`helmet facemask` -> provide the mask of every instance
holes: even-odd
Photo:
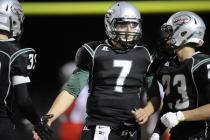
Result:
[[[116,35],[115,36],[114,41],[119,42],[123,48],[124,49],[129,49],[135,46],[135,44],[137,44],[141,37],[141,26],[140,21],[139,21],[135,19],[114,19],[112,24],[111,25],[112,29],[112,33]]]
[[[163,49],[162,51],[168,54],[172,54],[176,53],[174,51],[176,47],[175,45],[175,41],[173,37],[173,31],[174,33],[173,28],[171,25],[163,24],[161,27],[161,34],[160,32],[161,37],[162,45],[164,45],[162,49]]]

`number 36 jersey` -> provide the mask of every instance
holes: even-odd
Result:
[[[76,63],[78,67],[84,70],[89,71],[89,90],[90,94],[88,98],[87,105],[87,111],[88,115],[87,122],[88,125],[97,125],[97,124],[113,126],[121,122],[130,120],[133,118],[130,112],[132,109],[140,107],[140,98],[139,100],[141,86],[143,86],[144,78],[150,63],[150,55],[148,51],[145,47],[141,46],[136,46],[128,51],[120,53],[113,49],[110,44],[106,41],[101,42],[95,41],[83,45],[78,51],[76,57]]]
[[[0,40],[0,104],[7,104],[7,98],[12,91],[11,88],[16,85],[30,82],[29,76],[32,70],[34,69],[36,60],[36,54],[34,50],[30,48],[20,49],[19,49],[13,44],[9,42],[1,42]]]

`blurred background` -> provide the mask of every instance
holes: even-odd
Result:
[[[81,45],[87,42],[97,40],[103,40],[106,38],[104,28],[104,15],[108,7],[115,1],[89,1],[85,0],[81,1],[75,0],[62,0],[62,2],[57,0],[20,0],[26,17],[24,24],[24,32],[20,42],[23,47],[33,47],[37,52],[37,64],[34,72],[31,77],[32,82],[30,85],[30,93],[36,107],[40,114],[41,115],[45,114],[50,107],[58,93],[62,85],[61,78],[61,67],[65,64],[71,61],[74,61],[74,57],[77,50]],[[172,1],[151,1],[149,0],[145,1],[129,1],[139,8],[143,21],[142,29],[143,27],[143,33],[142,42],[147,44],[150,50],[156,47],[156,45],[160,26],[167,20],[172,13],[182,10],[189,10],[198,13],[203,19],[207,27],[205,39],[205,45],[200,49],[210,55],[210,0],[205,0],[193,1],[189,0],[183,1],[184,0]],[[19,133],[25,135],[20,135],[20,140],[29,139],[31,133],[24,133],[28,130],[20,123],[19,127],[24,129],[20,129]],[[61,123],[58,120],[53,126],[56,133],[55,140],[59,140],[57,133]],[[22,123],[27,124],[25,120]]]

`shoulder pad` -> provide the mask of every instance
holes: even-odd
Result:
[[[1,46],[0,50],[4,52],[10,56],[14,53],[20,49],[14,44],[9,42],[0,42],[0,48]]]
[[[196,65],[202,61],[205,60],[209,59],[210,57],[209,55],[201,53],[197,53],[199,54],[196,54],[193,56],[194,60],[194,65]]]
[[[31,54],[36,54],[35,50],[31,48],[23,48],[25,49],[21,49],[12,54],[11,59],[12,63],[17,57],[26,55]]]
[[[101,41],[90,41],[92,42],[84,43],[94,50],[100,45],[104,43]]]
[[[198,54],[197,54],[193,56],[194,60],[193,67],[192,66],[192,71],[194,71],[200,67],[201,66],[205,64],[205,65],[210,64],[210,56],[205,54],[200,53]]]

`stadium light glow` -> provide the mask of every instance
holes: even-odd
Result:
[[[24,13],[27,15],[97,15],[104,14],[108,8],[113,2],[111,1],[98,1],[96,2],[23,2],[21,3],[23,7]],[[129,1],[132,3],[137,7],[140,9],[141,13],[144,13],[149,14],[174,12],[182,10],[188,10],[196,12],[210,12],[210,1],[208,0],[203,0],[191,1],[187,0],[181,1],[182,0],[178,1]]]

